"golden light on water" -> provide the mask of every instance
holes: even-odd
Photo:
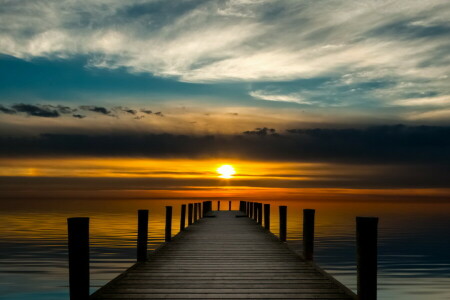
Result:
[[[222,178],[228,179],[232,178],[232,177],[236,172],[232,165],[221,165],[217,170],[218,173],[222,175],[218,176]]]

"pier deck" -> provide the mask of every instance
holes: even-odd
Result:
[[[138,263],[93,294],[90,299],[244,299],[355,299],[354,295],[312,264],[305,261],[272,234],[247,217],[235,217],[245,215],[238,211],[213,211],[206,217],[199,220],[174,237],[172,241],[164,245],[149,255],[148,261]]]

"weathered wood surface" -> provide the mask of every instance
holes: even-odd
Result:
[[[92,295],[90,299],[355,299],[332,279],[309,263],[304,261],[274,236],[250,219],[236,216],[243,213],[236,211],[216,211],[208,213],[216,217],[203,218],[187,228],[166,244],[150,255],[148,261],[138,263],[114,280]]]

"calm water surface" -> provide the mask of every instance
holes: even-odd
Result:
[[[178,230],[180,205],[190,201],[174,200],[128,200],[108,201],[98,200],[69,200],[59,201],[27,200],[1,201],[0,209],[0,299],[35,299],[58,300],[68,299],[68,283],[66,236],[66,221],[67,217],[82,216],[91,217],[91,278],[92,292],[119,274],[134,262],[137,219],[137,209],[150,209],[149,227],[150,249],[157,247],[163,240],[165,205],[174,206],[174,235]],[[450,203],[403,203],[307,202],[271,201],[272,230],[278,234],[278,205],[288,205],[288,237],[291,243],[298,246],[300,238],[301,210],[307,208],[316,208],[316,261],[339,280],[354,290],[356,286],[355,252],[355,215],[380,217],[379,242],[379,299],[437,299],[450,299]],[[237,209],[237,200],[233,205],[233,209]],[[222,209],[227,206],[222,200]]]

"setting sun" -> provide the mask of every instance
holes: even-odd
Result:
[[[221,165],[217,170],[218,173],[221,174],[219,177],[228,179],[233,177],[231,176],[234,175],[236,173],[234,167],[230,165]]]

